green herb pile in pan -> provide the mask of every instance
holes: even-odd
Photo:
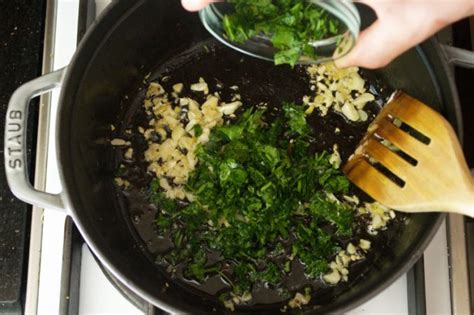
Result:
[[[335,197],[348,192],[349,182],[329,161],[330,155],[326,152],[310,154],[310,143],[314,141],[312,131],[306,122],[303,107],[286,103],[283,107],[284,115],[270,123],[265,123],[265,111],[250,109],[244,112],[236,123],[217,127],[211,133],[210,141],[196,150],[199,163],[191,175],[186,188],[195,198],[187,206],[180,206],[160,193],[158,182],[152,183],[152,199],[161,209],[156,220],[160,235],[171,239],[173,248],[161,257],[171,265],[184,264],[184,276],[201,282],[210,276],[219,275],[228,282],[234,295],[242,296],[250,294],[256,282],[274,287],[284,297],[290,296],[280,282],[290,271],[296,261],[301,262],[308,278],[317,278],[328,270],[328,260],[341,249],[337,239],[351,237],[355,209],[346,203],[338,201]]]
[[[273,45],[278,51],[274,56],[275,64],[286,64],[295,65],[302,54],[315,58],[314,49],[309,43],[313,41],[330,37],[339,34],[340,22],[333,18],[323,9],[316,6],[309,1],[299,0],[231,0],[235,7],[235,12],[224,17],[223,26],[228,39],[233,42],[242,43],[257,35],[265,34],[269,37]]]

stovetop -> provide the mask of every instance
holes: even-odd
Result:
[[[455,71],[456,82],[462,106],[462,113],[465,136],[463,150],[469,166],[473,170],[472,174],[474,175],[474,85],[474,69],[457,68]],[[465,217],[465,233],[468,263],[467,269],[470,270],[469,276],[470,302],[471,311],[474,312],[474,218]],[[453,25],[453,42],[454,46],[474,51],[474,16],[469,19],[466,19]]]
[[[456,68],[455,73],[457,87],[462,106],[462,113],[464,128],[465,139],[464,144],[464,153],[467,161],[470,167],[474,169],[474,139],[474,113],[474,69]],[[470,19],[466,19],[453,25],[453,46],[474,51],[474,16]]]
[[[53,270],[44,277],[53,282],[60,282],[61,292],[56,294],[67,295],[66,302],[60,302],[58,313],[77,314],[86,314],[94,312],[152,314],[160,312],[129,291],[96,262],[71,220],[60,217],[49,223],[61,222],[64,226],[64,239],[57,247],[63,247],[63,252],[60,256],[62,272],[68,274],[64,279],[48,279],[48,275],[56,275],[58,270]],[[42,44],[45,22],[45,2],[52,3],[57,0],[11,1],[0,0],[0,124],[2,127],[7,102],[13,90],[24,82],[41,75]],[[7,312],[20,314],[24,311],[26,268],[30,218],[29,207],[12,197],[7,187],[3,167],[3,154],[0,155],[0,314]],[[421,259],[409,273],[385,292],[386,296],[401,300],[400,304],[407,303],[403,307],[390,309],[391,313],[407,309],[409,314],[425,314],[436,309],[438,296],[444,292],[425,293],[427,280],[424,276],[443,268],[447,269],[447,259],[442,258],[435,262],[426,262]],[[471,167],[474,167],[474,146],[472,141],[474,134],[474,106],[474,72],[463,69],[456,69],[456,76],[463,112],[465,135],[465,153]],[[96,16],[110,1],[106,0],[77,0],[69,3],[62,11],[77,10],[77,39],[81,38],[87,28],[94,20]],[[452,35],[445,42],[467,49],[472,49],[469,32],[472,27],[467,20],[455,24],[452,29]],[[355,310],[354,314],[364,314],[371,310],[374,312],[387,306],[383,298],[377,297],[371,301],[371,305],[364,305]],[[474,220],[466,219],[466,232],[471,264],[474,259]],[[30,140],[30,161],[34,161],[33,152],[36,126],[37,106],[32,106],[32,121],[28,129]],[[48,313],[44,305],[57,301],[46,293],[39,293],[35,298],[42,299],[43,303],[38,302],[34,309],[41,313]],[[448,247],[443,225],[433,242],[442,243],[444,247]],[[438,257],[437,249],[429,249],[425,257]],[[56,62],[56,67],[66,64],[72,52],[68,51],[67,58]],[[474,273],[470,273],[471,294],[474,293]],[[0,135],[0,150],[3,149],[3,126]],[[100,293],[100,306],[92,305]],[[431,282],[432,286],[442,286],[436,279]],[[403,296],[399,296],[401,287],[408,288],[408,292],[402,290]],[[100,279],[100,281],[89,281],[88,279]],[[123,296],[128,302],[123,302]],[[472,264],[469,269],[474,270]],[[30,170],[34,169],[32,164]]]
[[[13,197],[6,183],[3,155],[4,125],[8,100],[15,89],[22,84],[36,77],[41,75],[43,55],[42,57],[44,32],[45,0],[23,0],[19,1],[0,1],[0,141],[0,313],[7,312],[17,313],[21,311],[24,297],[29,239],[29,231],[28,227],[31,215],[31,207]],[[28,152],[29,161],[34,161],[34,153],[33,149],[36,136],[38,106],[32,106],[32,110],[29,112],[30,120],[27,131],[30,144]],[[29,171],[34,170],[34,165],[30,162]]]

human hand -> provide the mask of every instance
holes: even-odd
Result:
[[[189,11],[197,11],[205,7],[206,6],[210,3],[214,2],[216,1],[210,0],[181,0],[184,8]]]
[[[456,21],[474,14],[474,0],[357,0],[357,2],[363,3],[371,7],[376,12],[378,19],[368,28],[361,33],[356,45],[348,55],[336,61],[337,67],[359,66],[367,68],[379,68],[385,66],[402,53],[425,40],[444,27]],[[217,0],[182,0],[182,4],[187,10],[194,11],[200,10],[210,3]]]
[[[368,28],[361,33],[356,45],[348,55],[336,61],[337,67],[359,66],[369,68],[379,68],[385,66],[398,56],[412,47],[422,42],[446,26],[456,21],[474,14],[474,0],[359,0],[358,2],[368,5],[376,12],[378,19]]]

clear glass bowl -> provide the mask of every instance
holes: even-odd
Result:
[[[310,43],[314,50],[313,56],[301,55],[298,63],[305,64],[327,62],[341,57],[347,54],[353,47],[359,35],[361,20],[357,9],[351,1],[345,0],[306,0],[320,7],[327,11],[329,15],[340,22],[340,34],[324,39],[311,42]],[[278,50],[273,47],[269,38],[264,35],[254,37],[242,44],[231,42],[226,38],[222,22],[225,15],[233,12],[233,5],[225,2],[216,2],[208,6],[199,12],[200,19],[205,27],[213,36],[226,45],[240,52],[259,58],[266,60],[273,61],[273,56]]]

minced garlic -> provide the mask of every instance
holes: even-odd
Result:
[[[350,262],[358,261],[365,258],[364,253],[368,251],[371,247],[371,241],[360,238],[358,246],[351,243],[348,244],[345,250],[341,250],[335,258],[329,265],[330,271],[321,277],[328,284],[335,285],[341,281],[347,281],[349,272],[348,269]],[[373,202],[371,203],[364,203],[364,206],[358,208],[359,214],[363,215],[365,214],[369,214],[372,220],[368,227],[368,233],[373,235],[377,234],[379,230],[385,229],[389,221],[395,218],[395,212],[377,202]],[[358,204],[359,200],[356,196],[350,197],[344,195],[344,199]],[[356,197],[356,201],[352,199]]]
[[[180,83],[173,85],[173,87],[172,87],[174,92],[178,94],[181,93],[184,87],[184,84],[183,83]]]
[[[339,169],[342,162],[342,160],[340,154],[338,150],[338,146],[339,145],[335,144],[333,146],[333,152],[330,157],[329,160],[329,161],[334,168]]]
[[[149,128],[139,130],[148,142],[148,147],[144,154],[145,159],[148,163],[148,171],[152,172],[159,180],[160,186],[164,191],[167,197],[171,199],[193,199],[190,195],[185,192],[184,188],[190,172],[195,169],[197,162],[195,151],[198,145],[208,142],[211,130],[216,126],[222,125],[224,121],[223,116],[232,115],[243,104],[239,101],[228,103],[222,102],[219,97],[209,94],[209,88],[204,79],[200,77],[199,82],[191,85],[190,90],[198,92],[203,92],[207,97],[206,101],[202,104],[191,98],[186,97],[176,98],[178,106],[174,105],[165,89],[159,83],[150,83],[143,106],[153,114],[148,123]],[[181,82],[173,86],[173,93],[179,93],[185,88]],[[201,135],[197,135],[195,129],[197,125],[201,128]],[[127,151],[124,157],[131,158],[133,151]]]
[[[375,100],[375,96],[366,90],[364,79],[359,75],[357,67],[341,69],[337,68],[333,63],[327,63],[329,64],[312,65],[307,68],[307,72],[310,77],[311,90],[315,91],[315,95],[303,97],[303,103],[308,107],[305,114],[311,114],[317,108],[321,116],[325,116],[331,108],[335,111],[342,114],[349,120],[355,122],[368,120],[368,115],[364,108],[367,103]]]
[[[368,227],[369,234],[376,235],[378,232],[378,230],[385,229],[389,221],[395,218],[395,212],[388,208],[377,202],[371,203],[365,203],[363,207],[359,208],[358,210],[360,214],[369,214],[372,220]]]
[[[130,186],[130,182],[129,181],[124,179],[120,177],[116,177],[114,180],[116,184],[120,187],[128,188]]]
[[[113,138],[110,142],[112,146],[130,146],[131,144],[130,142],[122,139],[116,138],[114,140]]]
[[[124,158],[128,160],[131,160],[133,157],[133,148],[128,148],[124,155]]]
[[[310,304],[309,303],[311,299],[311,295],[309,294],[303,294],[299,292],[297,292],[294,297],[295,298],[291,299],[288,303],[288,306],[291,308],[300,308],[304,305]]]
[[[190,88],[193,91],[199,92],[203,92],[205,95],[209,94],[209,89],[208,85],[203,78],[200,78],[199,81],[199,83],[192,84]]]

